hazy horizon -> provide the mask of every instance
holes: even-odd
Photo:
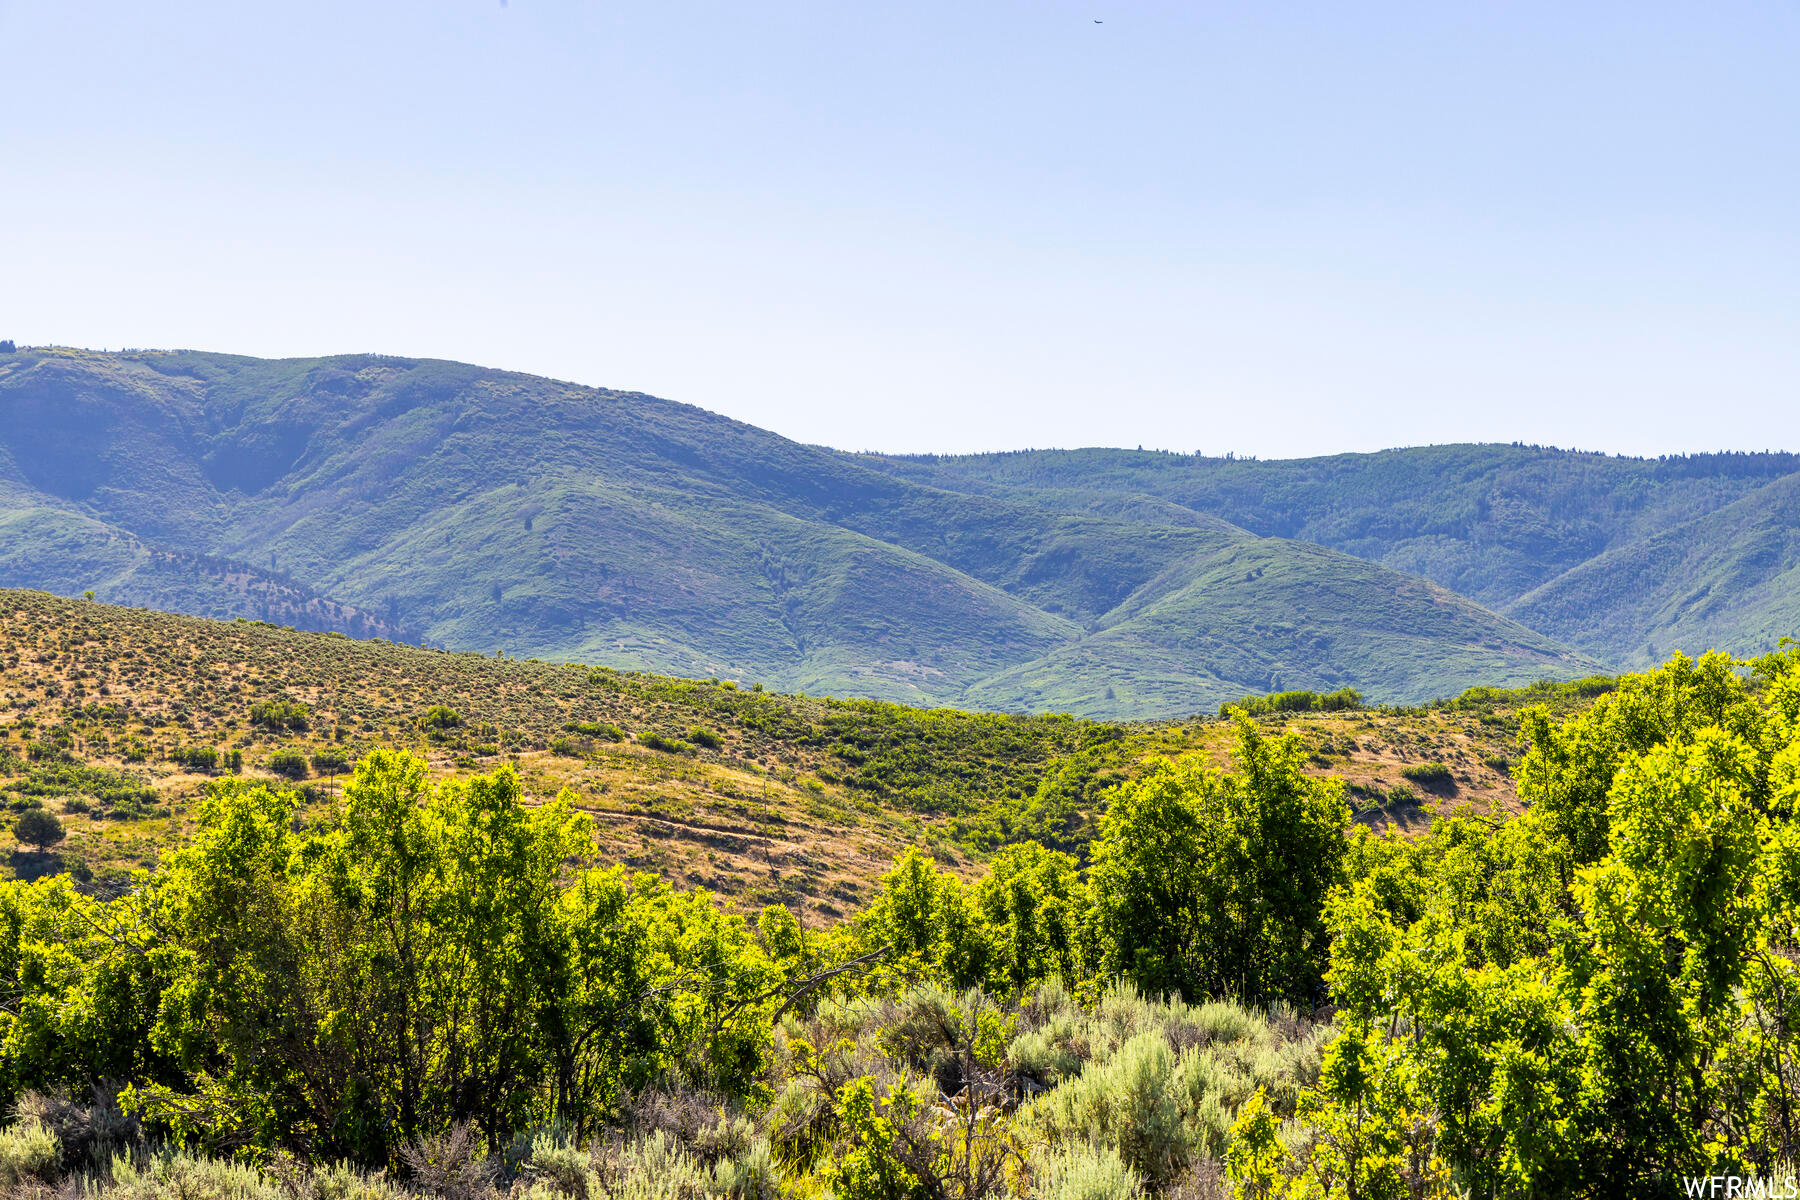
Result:
[[[876,446],[857,447],[837,445],[795,437],[782,430],[758,426],[796,442],[838,452],[906,458],[976,457],[1036,452],[1074,453],[1093,450],[1111,450],[1264,462],[1297,461],[1353,455],[1369,455],[1442,446],[1471,445],[1508,445],[1571,454],[1588,454],[1636,460],[1713,455],[1800,454],[1800,450],[1779,444],[1763,447],[1725,446],[1702,449],[1639,453],[1511,439],[1466,440],[1400,443],[1368,449],[1324,450],[1312,453],[1285,455],[1262,455],[1224,450],[1216,452],[1187,451],[1172,446],[1108,444],[993,446],[951,451],[923,450],[892,451]],[[81,346],[53,341],[42,343],[16,342],[20,350],[66,349],[94,353],[148,354],[163,353],[195,353],[237,355],[237,351],[196,346],[140,347]],[[732,420],[744,420],[732,414],[643,389],[614,388],[606,382],[543,376],[574,385],[646,395],[658,400],[690,405]],[[438,356],[393,354],[379,349],[266,356],[249,356],[304,360],[364,355],[378,357],[428,359]],[[487,370],[533,375],[499,363],[466,363]]]

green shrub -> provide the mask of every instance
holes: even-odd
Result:
[[[83,1194],[95,1200],[166,1200],[170,1197],[184,1197],[190,1200],[407,1200],[409,1193],[380,1179],[363,1175],[346,1165],[333,1165],[311,1170],[290,1163],[270,1177],[245,1162],[203,1157],[184,1151],[167,1150],[145,1157],[116,1156],[111,1163],[111,1181]]]
[[[1440,761],[1409,765],[1401,770],[1401,776],[1428,789],[1442,789],[1454,783],[1454,775],[1450,768]]]
[[[564,726],[565,732],[578,733],[588,737],[614,742],[622,741],[627,736],[625,731],[616,725],[600,722],[572,722]]]
[[[1594,675],[1571,681],[1544,680],[1521,688],[1502,688],[1483,686],[1469,688],[1452,700],[1439,702],[1441,706],[1452,711],[1490,712],[1497,708],[1517,709],[1536,704],[1547,704],[1560,711],[1578,703],[1618,690],[1621,680],[1612,676]]]
[[[273,732],[280,732],[284,730],[305,731],[309,728],[311,713],[310,707],[304,703],[280,699],[255,702],[250,709],[250,722]]]
[[[654,732],[640,735],[639,742],[649,748],[663,753],[678,754],[690,753],[695,749],[689,742],[670,738]]]
[[[1058,1038],[1056,1029],[1041,1028],[1019,1034],[1007,1049],[1007,1065],[1016,1073],[1044,1084],[1053,1084],[1078,1072],[1083,1062],[1072,1048]]]
[[[686,1200],[707,1195],[707,1171],[678,1140],[658,1128],[647,1137],[631,1140],[619,1146],[598,1164],[607,1186],[600,1194],[631,1200]]]
[[[723,738],[715,731],[706,727],[696,726],[689,731],[689,740],[699,746],[715,751],[720,749],[724,746]]]
[[[1039,1200],[1137,1200],[1143,1193],[1143,1184],[1137,1173],[1125,1163],[1116,1148],[1079,1146],[1065,1150],[1041,1152],[1033,1162],[1034,1187],[1031,1194]]]
[[[1044,1149],[1079,1157],[1084,1151],[1112,1149],[1148,1186],[1167,1186],[1185,1170],[1212,1171],[1227,1145],[1231,1113],[1263,1085],[1282,1114],[1292,1115],[1301,1092],[1319,1079],[1322,1047],[1333,1031],[1278,1004],[1263,1015],[1227,1000],[1188,1005],[1178,1000],[1149,1000],[1127,982],[1107,987],[1091,1010],[1080,1009],[1056,984],[1044,985],[1027,1001],[1019,1022],[1029,1028],[1009,1048],[1009,1066],[1041,1084],[1056,1083],[1019,1110],[1021,1130],[1040,1139]],[[1060,1084],[1041,1069],[1054,1063]]]
[[[60,1145],[63,1162],[72,1170],[84,1167],[104,1168],[114,1155],[136,1143],[142,1135],[137,1120],[122,1109],[114,1096],[98,1088],[86,1101],[35,1091],[28,1092],[19,1098],[17,1109],[20,1124],[38,1123],[50,1131]],[[65,861],[69,874],[85,881],[92,878],[84,863]]]
[[[123,815],[138,815],[155,802],[157,792],[139,777],[121,772],[69,762],[54,762],[34,767],[25,779],[6,783],[4,790],[25,797],[45,798],[83,795],[108,808],[122,810]]]
[[[458,727],[463,724],[463,716],[456,710],[443,705],[432,705],[418,719],[418,725],[424,730],[444,730]]]
[[[1178,1176],[1188,1164],[1190,1148],[1174,1083],[1180,1061],[1161,1031],[1147,1030],[1129,1039],[1105,1062],[1090,1065],[1081,1075],[1033,1101],[1032,1117],[1060,1143],[1078,1143],[1084,1140],[1111,1149],[1150,1186],[1158,1189]]]
[[[61,1146],[55,1135],[39,1121],[27,1120],[0,1131],[0,1185],[11,1189],[30,1182],[47,1184],[55,1181],[61,1154]]]
[[[334,748],[326,748],[311,754],[311,766],[321,775],[335,775],[347,773],[352,765],[349,755],[342,750]]]
[[[169,751],[169,760],[191,770],[211,772],[219,768],[220,754],[216,748],[203,746],[180,746]]]
[[[66,833],[61,821],[53,814],[41,808],[27,809],[17,819],[14,826],[14,835],[20,843],[31,845],[43,850],[62,841]]]
[[[475,1199],[493,1194],[488,1186],[501,1164],[488,1158],[478,1136],[467,1121],[455,1123],[438,1135],[420,1138],[399,1148],[399,1156],[416,1188],[434,1196]]]
[[[291,779],[298,780],[306,778],[309,774],[307,756],[300,751],[292,749],[282,749],[271,753],[265,761],[265,765],[270,771]]]
[[[553,1189],[553,1194],[561,1196],[587,1196],[600,1193],[600,1182],[585,1151],[573,1143],[566,1130],[558,1125],[552,1125],[521,1137],[519,1141],[527,1146],[519,1173],[535,1190],[540,1179]]]

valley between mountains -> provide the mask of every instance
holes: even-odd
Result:
[[[1639,460],[1521,446],[1445,446],[1275,463],[1120,450],[1034,451],[938,459],[851,454],[803,444],[681,403],[450,362],[369,355],[273,361],[210,353],[23,349],[0,357],[0,584],[215,618],[243,617],[366,638],[933,706],[1130,719],[1201,713],[1246,693],[1355,686],[1373,703],[1416,703],[1476,685],[1510,686],[1644,665],[1677,650],[1759,653],[1796,626],[1800,460],[1782,453]]]

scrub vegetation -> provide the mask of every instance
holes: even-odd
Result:
[[[693,680],[357,640],[242,620],[223,623],[13,590],[0,593],[0,801],[16,814],[37,806],[57,813],[69,836],[47,853],[20,841],[9,866],[22,877],[69,869],[114,886],[193,830],[197,800],[210,780],[252,777],[287,793],[304,814],[337,796],[352,765],[372,748],[405,749],[425,759],[434,778],[461,778],[509,764],[532,801],[567,792],[591,818],[608,859],[752,904],[785,902],[809,925],[836,921],[868,898],[873,881],[901,848],[922,844],[951,869],[967,872],[1004,845],[1028,839],[1083,858],[1110,789],[1164,757],[1196,752],[1221,766],[1229,753],[1229,723],[1214,719],[1127,723],[916,708],[881,702],[784,695],[719,679]],[[1412,709],[1281,710],[1253,699],[1247,706],[1270,731],[1297,723],[1308,751],[1305,770],[1342,779],[1361,821],[1419,829],[1440,799],[1506,812],[1519,805],[1506,765],[1521,753],[1519,710],[1544,698],[1572,708],[1588,698],[1536,690]],[[1456,786],[1442,797],[1395,796],[1411,763],[1445,762]]]
[[[63,840],[20,841],[0,903],[0,1187],[17,1196],[889,1198],[1586,1196],[1679,1194],[1684,1175],[1777,1173],[1799,1150],[1790,1008],[1800,907],[1800,653],[1674,660],[1648,674],[1466,695],[1410,710],[1268,702],[1266,714],[1140,724],[997,716],[779,695],[716,682],[457,655],[250,624],[209,622],[18,592],[4,594],[4,786],[15,817],[40,812],[65,826]],[[731,836],[782,841],[861,886],[780,898],[749,877],[632,862],[619,833],[663,823],[704,829],[737,804]],[[141,839],[133,868],[63,848],[123,831]],[[1396,820],[1392,792],[1412,783],[1416,822]],[[1014,827],[1066,812],[1049,843]],[[284,752],[302,761],[294,779],[270,766]],[[216,760],[171,757],[203,744]]]

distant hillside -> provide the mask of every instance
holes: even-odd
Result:
[[[1260,535],[1309,541],[1430,580],[1497,609],[1602,553],[1670,531],[1800,470],[1800,455],[1740,453],[1637,459],[1520,445],[1444,445],[1299,460],[1232,459],[1110,449],[1027,451],[968,456],[862,457],[860,461],[910,481],[1074,512],[1116,512],[1155,505],[1161,520],[1172,523],[1184,513],[1229,522]]]
[[[1178,710],[1199,677],[1224,697],[1288,689],[1332,690],[1351,685],[1377,698],[1453,696],[1478,679],[1509,687],[1597,667],[1595,660],[1578,660],[1556,642],[1428,582],[1386,570],[1317,546],[1278,539],[1259,539],[1184,560],[1121,604],[1092,636],[986,681],[969,693],[976,704],[1037,709],[1088,711],[1104,709],[1144,718]]]
[[[1698,646],[1772,647],[1783,637],[1800,636],[1800,474],[1762,486],[1727,506],[1666,531],[1605,552],[1522,597],[1507,610],[1517,618],[1608,660],[1636,668],[1657,664],[1672,650]],[[1594,613],[1607,613],[1608,619],[1596,622]]]
[[[355,637],[415,640],[410,630],[380,616],[331,599],[276,572],[195,552],[150,546],[128,532],[72,511],[38,506],[0,508],[0,579],[29,575],[40,587],[66,595],[89,591],[131,595],[135,603],[163,610],[217,618],[243,617],[274,622],[304,630],[342,632]]]
[[[937,704],[1122,716],[1198,712],[1250,691],[1353,682],[1378,701],[1415,701],[1468,686],[1587,674],[1597,662],[1485,608],[1339,550],[1271,536],[1185,505],[1134,493],[1080,504],[909,477],[892,463],[807,446],[682,404],[453,363],[368,356],[272,361],[193,352],[108,354],[28,349],[0,357],[0,584],[95,592],[104,600],[416,639],[441,646],[763,682],[775,687]]]
[[[1304,540],[1430,580],[1620,669],[1645,667],[1680,649],[1694,655],[1714,647],[1749,656],[1769,650],[1782,635],[1800,635],[1791,574],[1800,564],[1791,497],[1800,485],[1800,456],[1788,453],[1733,453],[1636,459],[1517,445],[1449,445],[1288,461],[1242,460],[1116,450],[1036,451],[953,457],[864,457],[860,460],[905,480],[1073,513],[1151,512],[1172,525],[1185,515],[1226,521],[1261,535]]]

